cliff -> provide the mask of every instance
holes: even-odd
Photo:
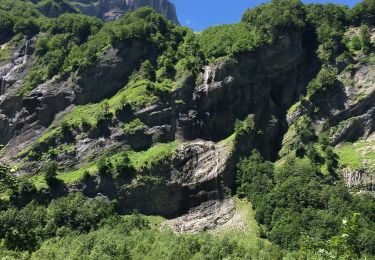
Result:
[[[172,21],[177,24],[179,24],[174,4],[167,0],[106,0],[80,0],[76,1],[70,1],[70,4],[74,7],[78,9],[84,14],[91,16],[95,16],[107,21],[115,20],[126,13],[133,11],[142,7],[149,6],[155,9],[159,13],[163,14],[166,18]]]

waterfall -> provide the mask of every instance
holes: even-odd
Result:
[[[24,65],[27,61],[27,56],[28,48],[29,40],[27,40],[25,46],[25,51],[23,59],[23,63]]]
[[[204,83],[205,89],[206,95],[208,91],[209,81],[211,69],[210,66],[205,66],[204,79]]]
[[[219,168],[218,170],[219,164],[219,154],[216,144],[215,146],[215,157],[216,155],[215,162],[215,170],[216,174],[215,181],[216,188],[215,201],[215,215],[218,216],[218,209],[220,205],[219,204],[219,198],[220,200],[219,191],[220,186],[219,181]]]
[[[215,69],[213,69],[209,66],[205,66],[204,75],[204,81],[205,93],[208,94],[209,85],[214,82],[215,78]],[[211,77],[211,82],[209,82],[210,80]]]
[[[27,40],[25,44],[25,48],[23,57],[22,58],[22,63],[20,64],[16,64],[13,60],[13,63],[15,66],[11,68],[9,72],[4,76],[2,78],[0,93],[0,95],[3,95],[5,92],[5,88],[6,80],[13,72],[21,67],[25,64],[27,63],[27,55],[29,44],[29,40]]]
[[[1,82],[0,96],[3,95],[3,91],[5,83],[5,77],[2,77]]]

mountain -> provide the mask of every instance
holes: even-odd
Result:
[[[0,4],[0,162],[0,256],[33,259],[122,258],[137,259],[153,258],[266,259],[321,259],[338,258],[349,259],[372,258],[375,254],[375,181],[374,177],[375,153],[375,5],[373,0],[366,0],[351,8],[333,4],[305,5],[298,1],[276,0],[246,11],[240,23],[209,28],[198,34],[148,7],[138,8],[146,2],[122,2],[126,15],[117,18],[118,2],[80,2],[81,12],[77,12],[68,2],[3,0]]]
[[[125,13],[130,12],[142,7],[149,6],[153,8],[158,12],[164,15],[168,19],[172,21],[177,24],[179,24],[174,4],[167,0],[80,0],[76,1],[68,1],[71,5],[79,10],[84,14],[98,17],[106,21],[109,21],[117,19]]]

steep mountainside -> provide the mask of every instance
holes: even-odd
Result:
[[[125,13],[130,12],[142,7],[149,6],[154,8],[158,12],[164,15],[168,19],[172,21],[177,24],[179,24],[178,19],[176,13],[175,6],[168,0],[80,0],[76,1],[68,1],[72,6],[80,10],[84,14],[98,17],[106,21],[109,21],[117,19]]]
[[[0,199],[0,256],[25,254],[25,258],[46,259],[69,255],[73,259],[79,255],[106,251],[106,249],[67,249],[80,236],[92,236],[94,242],[81,245],[86,247],[102,245],[98,237],[106,237],[111,229],[120,229],[118,241],[126,234],[143,237],[149,228],[154,235],[161,231],[137,215],[129,218],[121,216],[135,212],[168,218],[160,226],[182,234],[221,229],[234,225],[243,232],[250,221],[239,210],[237,196],[251,201],[260,227],[255,241],[264,245],[256,249],[246,247],[247,242],[222,239],[233,250],[211,258],[272,259],[287,255],[290,259],[343,256],[349,259],[375,256],[375,176],[375,2],[367,0],[351,9],[336,5],[304,5],[296,0],[277,0],[246,11],[240,23],[209,28],[198,34],[179,26],[174,7],[169,1],[96,1],[92,0],[66,1],[32,1],[6,0],[0,3]],[[125,249],[118,243],[112,257],[147,258],[156,256],[134,255],[135,245]],[[205,254],[203,241],[212,241],[208,234],[206,239],[197,238],[187,254]],[[174,236],[160,233],[164,242]],[[152,236],[147,243],[159,240]],[[29,15],[20,19],[20,13]]]

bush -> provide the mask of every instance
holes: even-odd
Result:
[[[151,62],[148,60],[147,60],[142,63],[140,68],[138,72],[134,73],[131,77],[131,80],[135,82],[137,81],[144,80],[156,81],[155,69]]]
[[[362,50],[364,53],[368,53],[370,52],[372,48],[371,37],[369,31],[369,29],[367,25],[362,25],[360,28],[359,35],[361,43]]]
[[[255,206],[259,205],[261,200],[271,191],[274,185],[273,179],[274,175],[274,171],[273,164],[264,160],[258,151],[254,150],[250,157],[241,160],[237,166],[237,194],[241,197],[245,197],[250,199]]]
[[[1,10],[0,11],[0,41],[2,41],[13,34],[13,30],[14,22],[11,16],[5,12]]]
[[[50,161],[46,163],[42,169],[42,171],[44,174],[44,178],[48,185],[50,186],[54,185],[57,182],[56,175],[57,177],[58,163],[54,161]]]
[[[74,135],[73,134],[71,125],[67,124],[69,123],[63,122],[62,122],[60,126],[61,128],[61,134],[64,140],[70,142],[68,141],[72,141],[74,139]]]
[[[120,162],[119,162],[115,165],[116,171],[120,176],[121,177],[126,177],[130,178],[134,176],[135,172],[136,172],[134,166],[132,165],[130,160],[127,154],[124,154]]]
[[[16,22],[15,23],[13,29],[15,34],[21,33],[25,35],[30,38],[34,36],[39,33],[40,28],[39,27],[35,20],[36,19],[29,18],[27,19],[20,19]]]
[[[321,93],[334,88],[340,86],[341,82],[337,79],[337,75],[335,69],[331,66],[323,66],[314,80],[311,81],[307,87],[308,95],[311,96],[315,94]]]
[[[114,209],[115,205],[103,198],[86,199],[81,193],[73,193],[66,197],[55,200],[47,207],[39,205],[35,202],[31,202],[21,209],[10,208],[5,211],[0,211],[0,237],[6,249],[11,250],[27,251],[31,252],[37,249],[41,242],[51,237],[55,236],[64,229],[66,230],[76,230],[80,232],[87,232],[98,227],[101,221],[111,216],[115,216]]]
[[[238,186],[236,194],[248,198],[255,208],[257,220],[268,228],[269,234],[269,239],[284,248],[293,249],[298,249],[303,234],[314,239],[318,244],[338,234],[341,221],[351,210],[352,205],[363,205],[365,208],[356,208],[360,212],[371,212],[371,206],[364,206],[365,202],[352,204],[352,198],[347,189],[339,184],[333,184],[329,180],[329,176],[322,175],[320,168],[322,158],[317,153],[312,155],[309,147],[307,151],[315,165],[308,160],[302,159],[290,159],[279,165],[275,170],[272,163],[264,161],[260,154],[254,150],[251,156],[240,161],[238,165],[236,178]],[[356,248],[360,248],[360,242],[353,242]],[[365,220],[366,225],[372,225],[370,220]],[[371,218],[373,214],[366,213]]]
[[[202,50],[206,57],[211,59],[230,55],[241,52],[248,51],[252,50],[258,44],[254,35],[247,25],[244,23],[237,23],[239,24],[223,25],[219,26],[211,27],[205,30],[199,34],[199,38],[202,48]]]
[[[364,23],[368,25],[375,25],[375,1],[373,0],[364,0],[352,7],[350,14],[352,21],[355,25],[359,26]]]
[[[114,204],[101,197],[98,197],[94,199],[87,199],[80,193],[72,193],[65,197],[54,201],[48,206],[47,211],[48,226],[53,229],[52,231],[56,232],[57,228],[66,227],[82,232],[86,232],[97,227],[101,220],[109,217],[114,214]]]
[[[261,5],[253,9],[246,11],[243,16],[242,21],[248,24],[257,33],[257,37],[263,39],[267,42],[272,42],[280,36],[290,31],[301,31],[305,26],[306,13],[302,3],[298,0],[274,0],[270,3]]]
[[[307,16],[307,20],[308,24],[316,34],[317,38],[317,42],[319,45],[318,52],[318,56],[323,63],[330,63],[334,62],[336,55],[341,53],[345,50],[345,46],[343,43],[343,36],[347,25],[349,25],[348,13],[349,11],[347,7],[339,5],[329,4],[319,4],[315,5],[311,4],[306,6]],[[309,31],[310,35],[314,32]]]
[[[44,207],[40,206],[33,202],[29,204],[25,207],[19,210],[12,208],[5,211],[0,212],[0,238],[3,239],[6,248],[10,250],[16,250],[25,251],[27,250],[32,251],[36,249],[38,245],[45,237],[43,233],[43,227],[46,223],[46,219],[45,216],[46,212]]]
[[[355,35],[351,40],[351,46],[354,50],[359,51],[357,50],[361,50],[362,46],[361,39],[360,40],[359,36]]]
[[[112,172],[113,166],[111,162],[107,159],[100,159],[98,162],[97,166],[98,168],[98,172],[99,176],[104,177],[108,177],[112,176]]]

